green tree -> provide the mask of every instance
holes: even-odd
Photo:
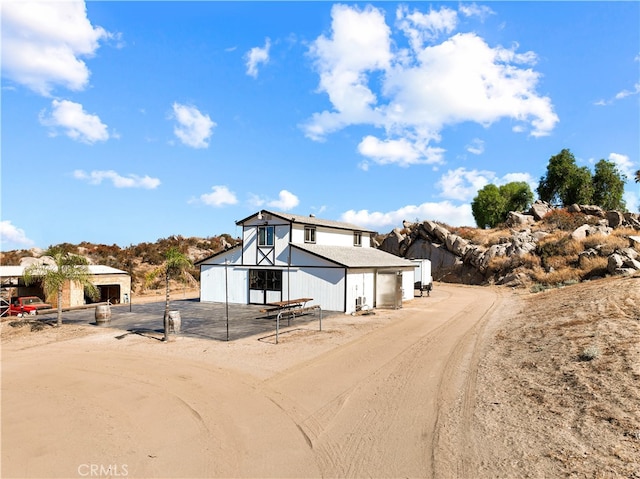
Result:
[[[62,246],[51,247],[44,253],[45,257],[41,262],[30,265],[24,270],[24,279],[26,286],[40,281],[47,297],[57,293],[57,327],[62,325],[62,297],[64,284],[75,282],[80,284],[91,297],[98,297],[98,291],[91,281],[91,275],[88,268],[88,262],[86,258],[66,251]]]
[[[565,191],[562,200],[563,205],[580,204],[585,205],[594,203],[593,198],[594,187],[593,186],[593,179],[591,173],[587,167],[576,167],[566,184]]]
[[[563,149],[560,153],[550,158],[547,168],[546,175],[540,178],[539,186],[536,190],[541,200],[554,204],[569,205],[574,203],[583,204],[591,204],[593,191],[591,174],[586,167],[579,167],[576,165],[575,158],[569,149]]]
[[[506,203],[505,220],[509,211],[523,211],[527,210],[533,201],[534,196],[529,186],[526,182],[511,182],[499,187],[501,195],[506,199]]]
[[[595,164],[593,179],[593,202],[606,210],[626,210],[626,205],[623,199],[624,188],[627,177],[617,169],[615,163],[602,159]]]
[[[169,325],[170,291],[170,279],[175,278],[184,277],[187,273],[187,269],[193,266],[193,264],[189,258],[176,247],[172,246],[166,251],[164,264],[162,267],[164,273],[166,288],[166,296],[164,316],[164,341],[168,341]]]
[[[533,194],[529,186],[526,182],[512,182],[498,187],[493,184],[489,184],[479,190],[471,205],[474,218],[478,227],[483,228],[487,227],[492,228],[505,221],[510,211],[522,211],[528,208],[533,200]]]
[[[473,200],[471,205],[472,209],[472,213],[478,227],[481,228],[491,228],[504,221],[503,214],[504,213],[506,200],[501,194],[499,188],[493,184],[489,184],[478,191],[477,195]]]

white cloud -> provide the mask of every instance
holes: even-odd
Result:
[[[640,94],[640,83],[636,83],[634,86],[633,90],[629,90],[625,89],[621,91],[615,95],[615,99],[617,100],[625,98],[629,96]]]
[[[86,15],[85,3],[81,1],[48,2],[10,1],[2,3],[2,75],[44,96],[48,96],[56,84],[72,90],[81,90],[86,87],[90,74],[89,70],[81,57],[91,57],[99,47],[99,41],[112,36],[102,28],[92,26]]]
[[[279,194],[278,200],[274,200],[267,203],[269,207],[277,208],[283,211],[287,211],[294,208],[299,204],[299,200],[297,196],[286,190],[281,190]]]
[[[222,185],[217,185],[212,187],[213,192],[204,194],[200,195],[200,201],[207,205],[217,207],[221,207],[227,205],[235,205],[238,201],[236,195],[227,188],[229,187]]]
[[[299,203],[299,198],[292,193],[286,190],[281,190],[276,200],[265,198],[255,194],[250,194],[248,202],[253,208],[260,208],[266,205],[266,206],[283,211],[287,211],[296,207]]]
[[[478,16],[483,22],[486,17],[490,15],[494,15],[495,13],[490,7],[482,5],[478,6],[475,2],[471,4],[466,5],[460,4],[459,9],[460,13],[467,17]]]
[[[174,133],[181,141],[185,145],[195,148],[207,148],[209,145],[209,139],[216,124],[211,120],[209,116],[200,112],[196,107],[175,103],[173,105],[174,117],[178,123],[174,128]]]
[[[625,191],[623,198],[625,202],[627,210],[631,212],[640,212],[640,194],[632,191]]]
[[[2,220],[0,223],[0,245],[2,250],[7,251],[8,248],[19,247],[26,247],[33,246],[34,242],[26,236],[26,234],[24,230],[13,225],[11,221],[7,220]]]
[[[476,138],[472,140],[470,144],[465,147],[467,151],[473,154],[477,155],[481,155],[484,151],[484,141],[480,139]]]
[[[601,106],[606,106],[610,105],[619,100],[621,100],[627,97],[640,94],[640,82],[635,84],[632,90],[624,89],[614,95],[614,97],[607,100],[601,99],[594,102],[594,105]]]
[[[377,102],[377,98],[369,88],[366,72],[389,69],[391,59],[390,42],[390,31],[385,22],[383,13],[370,5],[361,10],[344,5],[337,4],[332,7],[332,36],[328,38],[322,35],[313,42],[310,48],[310,52],[320,76],[319,90],[327,93],[335,111],[326,111],[314,114],[311,120],[303,126],[307,136],[315,140],[321,140],[328,134],[350,124],[363,123],[370,123],[382,125],[382,116],[372,107]]]
[[[423,13],[415,9],[411,13],[406,5],[401,5],[396,12],[396,18],[398,27],[408,38],[414,51],[421,49],[426,44],[436,39],[441,35],[450,33],[455,30],[458,22],[457,12],[447,7],[443,7],[439,10],[431,10],[427,13]]]
[[[633,180],[635,176],[635,170],[634,164],[627,155],[620,154],[611,152],[609,155],[608,160],[612,162],[616,165],[618,170],[622,173],[626,175],[627,180]]]
[[[146,175],[142,177],[132,174],[127,176],[123,176],[112,170],[95,170],[88,173],[82,170],[75,170],[73,173],[74,178],[86,181],[90,184],[97,185],[101,184],[103,180],[110,180],[115,188],[135,188],[154,189],[158,187],[161,183],[159,179],[150,177]]]
[[[426,220],[441,221],[452,226],[471,226],[475,224],[472,213],[470,204],[464,204],[456,205],[448,201],[441,202],[429,202],[418,205],[411,205],[405,206],[393,211],[383,212],[370,212],[367,210],[349,210],[341,215],[341,220],[347,222],[376,230],[382,233],[387,229],[392,229],[402,225],[402,221],[406,220],[412,222],[416,220],[422,221]]]
[[[450,170],[445,173],[435,185],[442,191],[440,195],[445,198],[463,201],[471,201],[476,195],[478,191],[488,184],[494,182],[496,177],[495,173],[490,171],[468,170],[462,166],[454,170]]]
[[[82,105],[68,100],[52,100],[52,112],[48,114],[43,110],[38,117],[42,125],[52,128],[51,134],[55,136],[58,128],[63,129],[65,134],[70,138],[88,144],[92,144],[98,141],[106,141],[110,136],[107,130],[107,126],[103,123],[97,115],[85,112]]]
[[[484,170],[468,170],[462,166],[454,170],[448,170],[435,185],[441,190],[440,197],[467,202],[471,202],[479,190],[491,183],[500,186],[512,182],[526,182],[533,192],[537,186],[537,183],[529,173],[508,173],[501,177],[498,177],[495,172]]]
[[[366,125],[384,129],[384,135],[377,138],[370,135],[363,139],[359,148],[361,153],[374,149],[371,159],[381,163],[413,164],[417,152],[408,145],[419,145],[423,152],[440,140],[444,127],[473,121],[487,127],[505,117],[516,121],[514,132],[526,132],[535,137],[548,135],[559,121],[550,99],[536,92],[541,75],[532,68],[537,58],[534,52],[518,52],[517,42],[509,48],[488,45],[486,41],[474,33],[456,33],[440,43],[434,43],[435,37],[452,34],[457,24],[457,13],[448,6],[425,14],[402,7],[397,12],[399,30],[408,37],[411,48],[399,48],[381,10],[370,6],[364,9],[336,4],[332,9],[332,36],[321,35],[313,42],[309,51],[320,77],[318,92],[327,94],[333,109],[314,113],[302,127],[307,137],[317,141],[323,140],[331,133],[352,125]],[[464,15],[481,15],[483,10],[473,5],[465,7]],[[379,153],[390,148],[393,154],[387,157]],[[401,146],[406,154],[397,156]],[[435,44],[422,46],[430,41]]]
[[[358,146],[358,150],[361,155],[372,160],[377,163],[382,165],[387,164],[396,164],[405,167],[415,164],[423,164],[444,163],[443,159],[444,149],[427,146],[424,141],[414,142],[407,138],[381,140],[375,136],[367,135]]]
[[[258,65],[268,63],[269,59],[269,54],[271,43],[269,38],[266,38],[264,47],[255,47],[250,50],[246,55],[247,75],[257,78],[258,74]]]

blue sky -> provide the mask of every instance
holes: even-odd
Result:
[[[352,222],[385,234],[406,220],[440,220],[452,225],[474,225],[469,203],[485,184],[527,180],[534,191],[550,157],[569,147],[580,165],[591,166],[600,159],[610,159],[629,177],[625,197],[629,211],[639,211],[640,190],[630,177],[640,166],[640,2],[344,2],[44,2],[2,1],[2,202],[0,230],[3,250],[85,241],[126,246],[173,235],[193,236],[240,235],[235,222],[262,208]]]

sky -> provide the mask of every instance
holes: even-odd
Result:
[[[526,180],[534,193],[551,157],[568,147],[579,165],[592,168],[599,159],[611,160],[628,178],[624,194],[628,210],[640,210],[640,189],[632,174],[640,165],[640,2],[633,2],[289,2],[164,2],[31,2],[10,0],[2,2],[1,167],[0,249],[4,251],[86,241],[124,247],[173,235],[208,237],[223,234],[242,235],[235,222],[263,209],[349,222],[386,234],[404,221],[438,220],[453,226],[475,226],[470,203],[484,185]]]

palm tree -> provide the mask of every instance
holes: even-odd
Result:
[[[23,276],[26,286],[40,281],[47,297],[57,293],[57,327],[62,325],[62,297],[64,285],[68,282],[75,282],[81,284],[91,297],[98,297],[98,291],[91,281],[91,273],[89,272],[87,259],[81,256],[67,252],[59,247],[50,247],[45,253],[40,262],[32,264],[25,269]]]
[[[635,173],[635,181],[636,183],[640,183],[640,170],[637,170]]]
[[[166,286],[166,296],[164,318],[164,336],[163,341],[168,341],[169,325],[170,289],[170,278],[185,276],[186,273],[186,269],[193,266],[193,264],[189,258],[176,247],[172,247],[165,253],[165,262],[163,266]]]

